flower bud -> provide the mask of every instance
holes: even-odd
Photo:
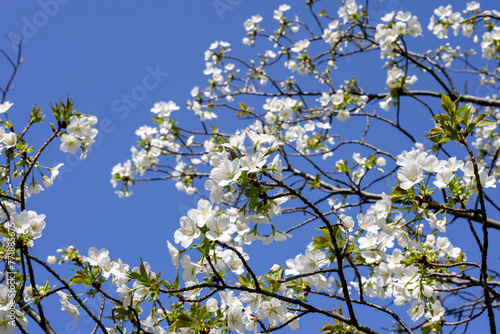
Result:
[[[279,270],[280,266],[277,264],[275,264],[271,267],[270,272],[277,272],[275,271]]]

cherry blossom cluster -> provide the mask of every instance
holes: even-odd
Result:
[[[379,45],[381,52],[381,58],[391,58],[393,51],[400,43],[399,41],[403,36],[408,35],[415,37],[422,36],[422,29],[417,17],[408,12],[398,11],[396,14],[392,11],[381,18],[382,21],[388,23],[379,23],[376,27],[375,41],[380,44]]]
[[[70,295],[67,294],[61,291],[57,291],[57,295],[58,294],[60,298],[61,308],[62,311],[66,311],[74,321],[76,324],[78,319],[79,311],[78,307],[71,303],[70,300]]]
[[[14,123],[7,118],[7,113],[12,111],[13,103],[6,101],[0,105],[0,114],[5,114],[5,118],[1,120],[0,133],[0,150],[3,154],[5,159],[1,166],[2,180],[2,197],[0,213],[4,242],[2,253],[5,259],[5,285],[0,285],[0,332],[13,333],[20,326],[25,329],[28,323],[25,313],[26,305],[33,305],[43,296],[50,294],[53,288],[48,283],[42,286],[38,285],[26,284],[27,275],[24,271],[24,282],[18,266],[23,258],[34,245],[34,241],[40,238],[46,225],[46,216],[27,209],[27,201],[30,196],[38,194],[46,188],[51,187],[59,174],[62,163],[52,167],[43,166],[39,161],[42,151],[58,136],[61,140],[60,149],[65,152],[76,153],[78,148],[82,148],[81,159],[85,157],[94,141],[97,131],[94,127],[98,118],[77,113],[73,109],[73,103],[70,99],[66,102],[58,103],[51,108],[58,125],[51,124],[52,135],[36,150],[28,144],[28,132],[34,124],[43,122],[42,108],[33,107],[28,125],[20,132],[14,131]],[[68,295],[60,291],[56,291],[61,297],[62,309],[68,311],[75,320],[78,313],[78,308],[68,302]]]
[[[398,172],[398,178],[402,189],[407,190],[417,185],[424,189],[428,187],[424,183],[425,172],[428,172],[429,176],[434,172],[436,180],[432,184],[441,189],[448,188],[458,195],[462,192],[474,192],[476,188],[474,169],[471,161],[464,162],[453,156],[447,160],[439,160],[436,156],[414,150],[409,152],[399,155],[397,164],[402,167]],[[484,166],[479,166],[479,172],[480,182],[484,188],[496,187],[496,180],[493,175],[489,175],[485,170]],[[455,173],[459,169],[464,173],[460,183]]]
[[[44,263],[27,252],[45,228],[45,216],[26,208],[26,199],[52,185],[63,164],[48,168],[37,162],[41,152],[57,136],[63,152],[87,154],[97,135],[95,117],[76,113],[70,100],[52,107],[58,125],[52,124],[52,137],[37,151],[27,145],[24,135],[31,125],[42,121],[40,109],[33,109],[29,126],[20,134],[7,119],[0,128],[0,151],[6,154],[6,165],[1,167],[4,189],[0,216],[20,253],[16,261],[37,261],[63,285],[37,285],[18,269],[14,286],[22,297],[13,311],[20,326],[28,324],[23,309],[37,310],[35,305],[51,295],[59,297],[61,308],[76,322],[85,313],[93,316],[75,285],[85,289],[85,297],[111,299],[112,328],[103,328],[104,321],[94,319],[104,333],[128,333],[130,328],[158,333],[211,333],[272,331],[286,327],[296,331],[301,317],[314,312],[328,317],[322,333],[368,331],[353,304],[390,314],[401,328],[410,331],[400,313],[405,311],[421,330],[439,332],[452,324],[453,307],[447,297],[464,289],[482,291],[468,316],[470,320],[497,307],[491,300],[498,275],[487,266],[487,225],[497,223],[486,215],[484,190],[495,187],[500,175],[497,95],[478,97],[466,94],[464,107],[450,76],[453,71],[478,74],[480,84],[495,88],[498,70],[477,70],[471,63],[476,52],[447,44],[420,54],[409,49],[411,37],[422,37],[421,21],[409,11],[391,11],[374,24],[369,23],[367,8],[349,0],[330,10],[319,10],[312,25],[291,14],[292,7],[283,3],[272,13],[277,28],[269,34],[263,28],[264,17],[257,14],[245,20],[243,45],[255,47],[261,36],[272,46],[257,54],[255,60],[239,60],[231,52],[231,44],[222,40],[212,43],[204,55],[207,87],[194,86],[186,106],[200,122],[198,129],[183,127],[174,115],[181,107],[172,101],[155,103],[151,109],[153,123],[136,129],[137,144],[131,148],[131,159],[112,167],[111,183],[120,197],[130,196],[136,180],[146,180],[153,174],[173,181],[177,190],[201,198],[181,219],[166,248],[176,269],[171,280],[158,273],[143,259],[134,269],[120,259],[111,259],[108,249],[91,247],[84,257],[72,246],[57,250],[58,256],[49,256]],[[478,3],[471,1],[463,12],[453,12],[451,5],[437,7],[428,27],[433,38],[446,39],[450,28],[479,44],[486,59],[498,58],[500,30],[496,25],[500,17],[497,11],[482,11]],[[377,79],[380,91],[365,91],[362,80],[338,78],[343,58],[375,50],[380,52],[383,75]],[[286,255],[286,262],[257,273],[252,247],[285,241],[308,227],[314,230],[298,252]],[[426,149],[400,115],[407,112],[403,97],[422,104],[434,118],[435,126],[430,132],[431,149]],[[481,265],[466,259],[464,244],[447,234],[456,219],[465,219],[482,256]],[[417,148],[397,155],[384,150],[383,137],[370,129],[377,121],[397,131]],[[10,286],[0,285],[0,331],[12,332],[16,328],[8,320]],[[446,92],[441,94],[445,115],[430,101],[437,93],[418,86],[429,81],[430,75]],[[57,263],[70,265],[76,273],[66,282],[48,267]],[[226,112],[233,112],[243,125],[222,124],[232,129],[227,133],[216,122],[225,122]],[[449,140],[469,154],[461,161],[455,148],[448,149]],[[13,103],[0,103],[0,114],[7,112]],[[391,306],[372,303],[377,298],[390,300]],[[111,292],[102,289],[109,280],[114,286]],[[355,129],[361,119],[367,119],[363,129]],[[467,104],[486,105],[482,111]],[[482,223],[482,236],[473,226]],[[473,270],[479,270],[478,279],[468,273]],[[7,169],[15,160],[15,172]],[[311,14],[317,9],[309,2]],[[378,107],[389,112],[378,114]],[[21,179],[14,185],[11,177]]]
[[[190,136],[188,147],[200,149],[195,158],[181,157],[177,148],[165,150],[165,143],[159,143],[159,148],[143,166],[137,159],[114,168],[112,183],[130,185],[138,170],[144,172],[155,164],[159,155],[168,151],[177,158],[177,164],[171,174],[178,190],[191,194],[198,192],[191,176],[202,165],[209,167],[204,174],[208,179],[203,187],[210,192],[209,200],[200,200],[197,207],[180,219],[180,227],[174,234],[175,243],[184,249],[179,249],[168,243],[169,251],[176,268],[181,268],[186,287],[194,286],[219,273],[241,275],[249,272],[244,262],[250,259],[244,249],[255,240],[262,240],[266,244],[273,240],[284,240],[289,236],[274,227],[272,217],[282,212],[281,206],[287,198],[279,193],[270,196],[258,175],[269,178],[271,183],[283,180],[283,163],[279,155],[271,156],[280,146],[293,144],[297,152],[306,155],[323,154],[323,160],[333,155],[334,137],[328,133],[332,128],[331,116],[344,123],[354,114],[363,112],[372,97],[359,92],[355,81],[347,81],[336,90],[332,86],[317,99],[317,107],[310,108],[305,102],[291,96],[269,97],[261,108],[254,108],[240,102],[238,116],[262,115],[260,119],[231,136],[215,134],[200,142]],[[477,190],[472,161],[463,162],[454,157],[442,160],[424,150],[417,142],[419,150],[405,151],[396,158],[398,191],[390,196],[385,194],[363,213],[353,217],[341,214],[337,223],[344,233],[340,245],[357,256],[356,260],[368,268],[359,281],[349,282],[359,293],[371,297],[392,298],[396,305],[411,304],[407,312],[415,322],[423,316],[437,327],[444,315],[440,291],[449,287],[443,280],[429,276],[431,272],[447,272],[422,265],[423,259],[439,265],[465,261],[465,254],[445,236],[447,221],[446,215],[428,210],[427,200],[438,188],[449,192],[449,196],[462,199],[464,204]],[[249,76],[255,80],[235,91],[235,77],[239,71],[232,62],[224,64],[225,58],[231,50],[228,42],[214,42],[205,53],[206,68],[203,73],[209,77],[207,88],[194,87],[187,105],[203,122],[216,120],[216,104],[223,98],[230,103],[238,93],[259,93],[257,83],[264,87],[270,81],[265,69],[270,60],[285,55],[285,68],[300,75],[312,75],[322,84],[330,82],[326,73],[337,66],[333,60],[327,61],[323,74],[310,60],[309,49],[317,40],[301,39],[285,46],[281,43],[285,34],[298,32],[298,17],[290,22],[285,15],[291,6],[282,5],[273,13],[280,26],[269,39],[277,50],[259,54],[260,62],[249,67]],[[409,12],[387,13],[373,33],[381,52],[381,57],[389,60],[385,65],[387,72],[385,86],[390,92],[378,104],[387,111],[398,102],[398,91],[407,90],[416,83],[417,77],[392,59],[405,46],[401,40],[406,36],[423,36],[419,19]],[[230,291],[219,292],[222,313],[227,320],[228,329],[243,333],[254,328],[257,319],[266,319],[273,326],[291,319],[284,303],[275,298],[267,299],[260,295],[242,292],[238,298]],[[287,261],[281,275],[291,280],[296,276],[310,288],[343,294],[340,283],[327,273],[337,266],[335,256],[327,247],[321,248],[320,238],[316,237],[304,252]],[[339,20],[331,20],[323,31],[322,40],[332,48],[331,52],[341,52],[345,34],[343,27],[351,21],[358,22],[364,14],[355,1],[347,1],[338,11]],[[336,160],[335,169],[348,175],[353,184],[359,185],[368,171],[386,166],[386,158],[375,155],[362,157],[360,153],[353,153],[351,167],[345,159]],[[431,28],[440,39],[449,25],[455,30],[462,28],[466,37],[470,36],[468,22],[448,7],[440,7],[434,12],[439,18]],[[248,35],[242,42],[252,47],[258,35],[264,33],[261,15],[254,15],[243,24]],[[454,60],[468,54],[447,45],[430,55],[450,66]],[[151,150],[148,143],[161,129],[143,126],[136,133],[142,146]],[[492,137],[496,124],[478,129],[475,146],[480,147],[484,141],[496,142]],[[480,181],[484,188],[495,187],[496,179],[479,164]],[[192,254],[184,254],[207,244],[212,245],[205,255],[196,260]],[[285,91],[293,91],[296,79],[291,76],[277,84]],[[258,232],[258,225],[271,223],[273,233],[265,235]],[[229,205],[235,201],[237,193],[243,194],[243,209]],[[299,284],[284,291],[284,295],[292,296],[305,286]],[[219,307],[216,299],[210,298],[205,306],[214,312]],[[199,298],[201,289],[184,292],[186,298]],[[344,212],[344,205],[329,201],[336,212]],[[273,307],[272,316],[262,310],[265,302]],[[403,193],[412,200],[396,205]],[[477,10],[473,2],[466,8],[469,12]],[[252,199],[252,191],[260,196]]]
[[[59,261],[60,266],[66,262],[75,264],[81,268],[81,272],[80,281],[74,279],[73,283],[80,283],[86,278],[107,280],[108,278],[112,278],[112,282],[117,288],[118,294],[123,298],[126,305],[132,305],[132,300],[136,303],[143,300],[145,294],[143,290],[135,292],[125,285],[133,278],[129,275],[130,267],[126,264],[122,263],[121,259],[113,260],[109,257],[109,251],[104,248],[99,250],[92,246],[88,251],[88,256],[83,256],[72,246],[67,247],[56,251],[60,254],[60,257],[52,256],[48,256],[47,263],[51,264],[55,264]],[[76,323],[77,322],[80,309],[69,301],[75,297],[61,291],[56,291],[60,298],[61,307],[63,311],[67,311]],[[144,265],[149,269],[149,264],[145,263]],[[133,270],[138,271],[138,268],[134,268]],[[135,282],[135,287],[139,284]],[[97,271],[93,271],[94,267]]]
[[[440,6],[434,10],[434,14],[431,18],[427,28],[431,31],[440,39],[448,38],[448,28],[452,27],[455,37],[461,31],[464,37],[471,37],[475,32],[477,21],[483,21],[488,30],[483,33],[481,45],[482,56],[487,59],[491,59],[498,51],[500,36],[500,31],[499,27],[492,26],[489,22],[492,16],[496,21],[500,19],[500,11],[494,10],[489,10],[481,11],[479,3],[473,1],[468,3],[463,13],[467,17],[463,17],[460,11],[453,12],[452,5]],[[478,36],[474,34],[474,41],[478,42]]]
[[[66,132],[61,134],[60,138],[61,140],[60,148],[63,152],[75,154],[80,147],[82,150],[81,159],[85,159],[87,154],[91,147],[98,132],[99,131],[93,127],[97,123],[97,119],[94,115],[89,117],[81,115],[77,116],[70,116],[69,123],[66,128]]]
[[[366,213],[357,215],[358,227],[356,232],[347,236],[346,240],[356,246],[353,252],[358,253],[367,265],[376,265],[369,278],[362,278],[364,293],[371,297],[387,298],[392,296],[396,305],[412,304],[408,312],[414,321],[424,316],[433,323],[441,320],[444,312],[436,289],[446,288],[445,284],[435,279],[430,279],[422,274],[422,268],[415,263],[408,265],[413,257],[425,255],[428,259],[447,262],[457,258],[466,259],[461,249],[453,246],[447,237],[435,237],[435,233],[424,235],[424,226],[420,223],[416,231],[406,228],[409,224],[414,225],[415,218],[407,222],[401,214],[389,219],[393,207],[391,197],[383,194],[383,199],[375,203]],[[188,249],[195,240],[204,237],[210,241],[228,242],[241,240],[240,245],[248,244],[254,238],[245,238],[244,235],[252,235],[247,219],[235,209],[231,209],[226,213],[218,214],[221,210],[205,200],[200,200],[197,209],[192,209],[180,220],[181,226],[175,233],[175,242]],[[424,171],[436,174],[435,186],[445,188],[454,177],[448,177],[448,173],[463,170],[463,188],[471,189],[474,177],[470,160],[465,164],[455,158],[439,161],[435,156],[419,150],[413,150],[399,155],[398,163],[402,168],[397,172],[402,190],[412,189],[416,184],[424,188]],[[170,252],[176,265],[180,262],[184,270],[183,277],[187,286],[198,283],[196,275],[200,273],[211,274],[214,267],[222,272],[229,270],[240,275],[244,272],[243,264],[238,255],[248,261],[248,257],[239,246],[234,251],[224,250],[219,246],[215,247],[211,258],[216,259],[215,264],[208,263],[203,257],[197,262],[192,262],[190,255],[184,255],[180,260],[180,252],[169,243]],[[300,254],[293,259],[288,260],[285,275],[306,275],[302,280],[319,290],[329,290],[334,282],[318,272],[334,264],[329,258],[328,254],[320,250],[312,243],[308,247],[304,255]],[[207,182],[211,187],[215,184],[222,187],[238,183],[243,172],[259,172],[259,169],[242,168],[238,158],[231,160],[227,154],[219,154],[216,159],[211,160],[213,169]],[[243,332],[243,325],[248,330],[254,327],[252,319],[263,316],[260,311],[252,315],[249,311],[242,312],[243,307],[238,303],[237,310],[230,307],[227,311],[228,325],[232,330]],[[433,228],[440,232],[445,233],[446,217],[438,220],[435,214],[428,212],[422,215],[423,220],[428,221],[428,228]],[[352,217],[342,215],[339,222],[348,233],[354,232],[355,223]],[[244,151],[242,136],[233,136],[227,147]],[[494,186],[494,178],[486,177],[483,182],[485,187]],[[221,194],[211,195],[216,204],[221,202]],[[367,163],[359,155],[355,155],[354,160],[361,164]],[[268,320],[277,323],[284,320],[284,311],[280,320]],[[254,168],[265,166],[257,161]],[[359,283],[352,282],[353,286],[359,290]],[[252,138],[253,144],[258,141]],[[396,242],[399,247],[394,249]]]
[[[33,241],[41,237],[42,236],[42,232],[46,225],[45,220],[45,214],[38,215],[36,212],[23,210],[18,213],[15,206],[6,204],[5,208],[7,212],[0,212],[0,219],[6,220],[5,226],[17,234],[18,237],[24,239],[27,245],[33,246]]]
[[[424,256],[436,262],[442,261],[446,262],[464,256],[460,249],[452,246],[447,237],[435,237],[435,233],[424,235],[425,226],[414,219],[407,221],[401,213],[397,214],[393,217],[388,216],[392,211],[392,202],[391,197],[384,195],[384,199],[379,201],[364,214],[358,214],[357,218],[359,230],[353,234],[353,241],[359,246],[359,253],[365,263],[372,265],[372,270],[368,278],[361,277],[363,293],[371,297],[377,297],[381,299],[393,297],[395,305],[403,305],[409,302],[413,304],[409,312],[415,322],[422,314],[415,316],[414,305],[418,305],[423,310],[425,305],[429,306],[428,310],[432,310],[429,305],[438,300],[439,294],[434,290],[443,288],[443,284],[439,280],[429,279],[425,274],[425,267],[413,262],[415,258]],[[446,221],[444,217],[439,222],[434,214],[427,215],[423,214],[424,221],[428,221],[429,227],[444,233]],[[344,218],[344,222],[352,222],[348,226],[354,225],[352,218]],[[350,283],[361,292],[358,282]],[[416,231],[408,227],[416,224],[418,227]],[[397,244],[401,248],[394,248]],[[427,304],[422,302],[427,300]]]
[[[135,175],[144,175],[147,169],[157,164],[159,155],[174,154],[178,152],[181,146],[176,140],[177,140],[174,120],[170,118],[171,113],[180,109],[173,101],[163,102],[155,103],[151,111],[155,116],[155,121],[158,127],[153,127],[145,125],[136,130],[135,134],[138,136],[139,145],[140,149],[134,146],[131,148],[132,160],[128,160],[122,164],[120,163],[113,167],[111,174],[112,175],[111,182],[114,188],[120,183],[124,184],[122,188],[116,192],[121,197],[126,197],[130,196],[134,193],[128,189],[133,183],[133,179]],[[192,142],[192,137],[186,139],[185,145],[189,146]]]

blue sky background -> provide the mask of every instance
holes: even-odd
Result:
[[[61,152],[57,140],[47,151],[40,163],[50,167],[62,161],[65,165],[53,186],[28,201],[28,208],[47,215],[43,237],[37,240],[32,253],[42,259],[54,254],[57,248],[73,245],[85,255],[90,246],[109,248],[111,258],[120,258],[132,267],[138,265],[140,257],[150,262],[155,272],[161,271],[164,277],[173,279],[173,271],[165,240],[173,240],[173,233],[178,227],[178,219],[190,208],[196,205],[197,199],[177,192],[172,181],[143,183],[133,187],[134,197],[119,200],[109,182],[112,167],[130,157],[130,148],[136,142],[135,129],[144,124],[150,124],[150,110],[155,102],[173,100],[182,108],[177,115],[180,119],[193,120],[191,112],[184,108],[192,86],[205,86],[203,53],[214,40],[229,41],[236,55],[244,55],[251,50],[240,43],[245,34],[243,23],[250,15],[261,14],[268,23],[272,21],[272,11],[285,2],[292,6],[290,17],[296,14],[306,16],[304,1],[225,0],[215,1],[95,1],[43,0],[38,1],[2,1],[0,11],[0,33],[15,38],[24,35],[23,55],[24,61],[14,81],[15,87],[6,98],[15,104],[9,112],[17,129],[24,126],[34,103],[44,107],[47,118],[28,138],[34,143],[50,136],[50,104],[70,96],[77,102],[80,112],[98,116],[99,133],[92,151],[85,161]],[[393,1],[372,1],[370,14],[380,16],[391,10],[411,10],[419,16],[426,37],[432,34],[426,28],[430,12],[445,1]],[[274,263],[281,263],[303,251],[306,242],[296,237],[263,267],[268,268]],[[57,332],[88,332],[88,324],[81,322],[73,329],[68,314],[62,314],[59,320],[51,321]],[[381,73],[377,52],[375,66],[371,62],[344,64],[362,71],[368,76]],[[162,72],[154,89],[144,90],[144,79],[154,70]],[[3,59],[0,63],[0,80],[2,87],[10,73]],[[1,38],[0,47],[11,55],[15,55],[8,39]],[[495,0],[480,2],[486,7],[495,8]],[[453,1],[453,6],[463,8],[467,1]],[[304,319],[298,332],[304,332],[308,322]],[[57,299],[53,311],[59,312],[60,305]],[[224,10],[215,8],[217,4],[226,6]],[[123,100],[131,95],[129,105]],[[253,264],[261,260],[252,258]],[[380,82],[386,82],[383,74]]]

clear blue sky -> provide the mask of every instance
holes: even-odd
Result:
[[[63,162],[66,166],[52,187],[28,200],[28,208],[47,215],[43,237],[37,240],[33,253],[43,259],[60,247],[72,245],[85,254],[90,246],[109,248],[111,258],[121,258],[132,267],[137,265],[140,257],[152,263],[154,272],[163,272],[165,278],[174,278],[165,240],[172,240],[180,217],[198,201],[176,191],[173,182],[139,184],[133,188],[134,197],[119,200],[109,182],[112,167],[130,157],[130,148],[136,142],[135,129],[144,124],[150,124],[150,109],[155,102],[173,100],[183,109],[192,87],[205,85],[203,53],[214,40],[231,41],[233,50],[249,50],[240,43],[245,34],[243,23],[250,15],[261,14],[266,22],[272,21],[272,11],[284,2],[292,5],[292,15],[304,13],[304,1],[235,0],[133,1],[96,1],[43,0],[39,1],[3,1],[0,10],[0,33],[16,38],[25,34],[23,49],[24,61],[15,80],[15,88],[6,99],[14,103],[10,113],[19,128],[24,125],[33,104],[44,106],[47,116],[46,121],[51,121],[50,104],[67,96],[74,98],[81,112],[96,115],[100,122],[97,141],[87,159],[83,161],[60,152],[57,141],[48,151],[41,163],[50,166]],[[422,1],[388,0],[369,2],[373,6],[371,14],[384,13],[391,10],[407,10],[430,13],[432,8],[448,3],[443,1]],[[288,255],[286,248],[269,267],[303,251],[303,242]],[[71,320],[67,314],[61,314],[61,324],[52,320],[57,333],[70,332],[65,326]],[[48,122],[44,122],[32,138],[35,142],[50,134]],[[13,50],[7,38],[0,38],[0,48],[13,56]],[[429,15],[418,14],[426,37],[430,34],[426,28]],[[7,79],[6,66],[0,60],[0,78],[2,86]],[[495,0],[481,1],[486,7],[495,8]],[[455,6],[465,6],[465,1],[447,1]],[[85,324],[80,324],[83,333],[89,332]],[[298,332],[304,332],[305,320]],[[58,300],[54,307],[59,310]]]

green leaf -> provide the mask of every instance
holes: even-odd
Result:
[[[469,104],[468,106],[464,106],[458,109],[457,112],[461,112],[461,109],[465,108],[464,113],[461,118],[460,123],[467,127],[468,125],[471,121],[471,113],[472,109]]]
[[[31,120],[36,123],[41,122],[44,116],[42,115],[41,110],[43,108],[36,108],[34,105],[32,113],[30,115]]]
[[[432,140],[436,139],[440,139],[438,137],[442,136],[444,132],[442,129],[438,128],[434,128],[429,131],[429,135],[425,138],[428,139]]]
[[[495,123],[498,121],[486,120],[488,119],[483,119],[481,120],[475,124],[475,127],[482,127],[490,125]]]
[[[239,279],[238,281],[241,285],[246,286],[248,286],[250,282],[250,276],[248,272],[246,275],[247,276],[241,275],[240,274]]]
[[[406,197],[408,192],[409,191],[403,190],[399,185],[394,188],[393,188],[391,193],[389,195],[392,199],[394,201],[398,201]]]
[[[331,238],[330,238],[326,236],[319,236],[315,238],[314,238],[313,242],[314,248],[313,246],[313,250],[328,249],[331,245]]]
[[[446,95],[441,91],[442,97],[442,106],[445,111],[450,115],[453,115],[453,110],[454,110],[452,101],[451,101],[450,97]]]
[[[438,144],[446,142],[452,139],[448,137],[444,137],[442,138],[438,141]]]
[[[201,319],[203,321],[204,321],[210,317],[212,313],[210,312],[206,312]]]
[[[247,107],[243,102],[239,102],[239,106],[241,110],[240,109],[236,115],[237,116],[241,116],[245,115],[245,116],[249,114],[249,110],[250,111],[254,108]]]
[[[432,329],[432,324],[430,323],[425,323],[422,327],[422,334],[430,334]]]
[[[318,172],[315,177],[315,180],[308,182],[307,184],[311,186],[311,189],[320,188],[321,186],[320,179],[320,175]]]
[[[179,272],[178,272],[175,278],[174,283],[174,287],[175,289],[179,289]]]
[[[207,312],[206,307],[206,305],[201,306],[197,311],[196,314],[196,319],[203,319],[203,318]]]
[[[70,278],[71,285],[78,284],[92,284],[91,280],[88,276],[86,272],[81,270],[77,270],[79,271],[76,271],[74,276]]]
[[[182,314],[180,315],[179,315],[172,326],[176,328],[180,328],[187,327],[193,328],[195,324],[195,319],[191,317],[186,314]]]
[[[128,310],[121,306],[117,306],[119,307],[115,307],[114,310],[115,312],[124,316],[128,316],[129,315],[131,311]]]

